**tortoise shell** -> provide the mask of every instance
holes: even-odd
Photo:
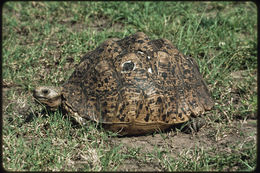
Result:
[[[62,99],[62,104],[66,110],[70,112],[78,121],[91,120],[102,124],[104,128],[123,135],[128,134],[143,134],[152,132],[158,130],[164,130],[175,124],[182,123],[188,121],[192,116],[195,117],[212,108],[214,103],[210,96],[209,92],[200,72],[197,64],[193,58],[185,56],[176,49],[170,41],[165,39],[150,40],[142,31],[122,39],[110,39],[106,41],[94,50],[89,52],[84,56],[67,82],[61,87]]]

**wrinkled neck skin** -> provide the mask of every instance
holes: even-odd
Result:
[[[59,96],[57,97],[50,102],[51,103],[46,103],[46,106],[52,111],[56,111],[59,107],[61,104],[61,96]]]

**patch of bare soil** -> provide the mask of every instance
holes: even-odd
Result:
[[[164,151],[170,152],[170,156],[177,159],[178,156],[186,150],[194,150],[197,148],[202,148],[206,151],[212,148],[217,148],[216,152],[231,152],[229,147],[236,145],[244,142],[253,136],[256,141],[256,120],[249,120],[244,122],[234,122],[229,126],[229,130],[225,130],[224,132],[220,132],[214,127],[205,127],[201,129],[198,133],[194,134],[186,134],[181,132],[171,131],[166,133],[144,136],[131,137],[113,138],[112,141],[112,145],[118,145],[123,144],[123,149],[126,153],[130,148],[140,148],[141,154],[151,153],[155,152],[156,148]],[[163,171],[163,167],[159,165],[158,160],[153,160],[145,161],[133,159],[127,159],[120,166],[117,171]]]

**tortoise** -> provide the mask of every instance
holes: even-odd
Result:
[[[68,80],[60,87],[56,87],[44,86],[36,87],[33,94],[35,99],[44,104],[52,110],[56,109],[60,106],[79,123],[83,125],[88,121],[93,121],[101,124],[104,129],[123,135],[135,135],[151,133],[158,130],[163,131],[169,128],[173,125],[186,122],[192,118],[197,117],[213,107],[214,103],[205,82],[200,74],[198,65],[194,59],[188,56],[184,56],[168,39],[161,39],[151,40],[143,32],[138,32],[122,39],[111,38],[104,42],[94,50],[87,53],[81,60]]]

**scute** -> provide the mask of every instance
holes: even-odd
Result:
[[[169,40],[163,39],[151,40],[143,33],[139,32],[123,39],[110,39],[106,41],[94,50],[87,53],[82,59],[69,79],[62,87],[63,103],[68,111],[84,119],[87,119],[102,123],[105,128],[123,134],[139,134],[148,133],[157,130],[163,130],[169,128],[171,125],[184,122],[189,120],[191,116],[197,116],[212,108],[214,103],[210,96],[208,89],[201,75],[197,64],[194,59],[185,56],[176,49]]]

